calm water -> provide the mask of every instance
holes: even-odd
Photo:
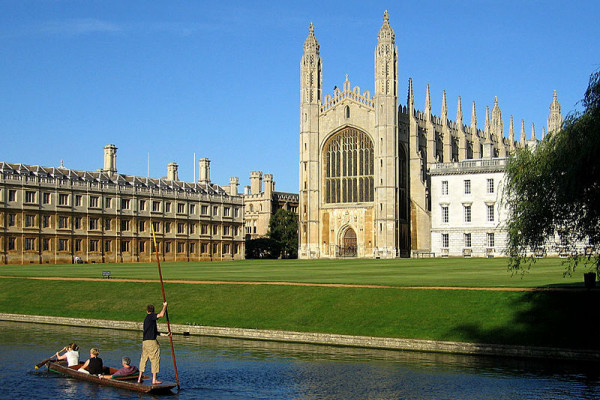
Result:
[[[350,349],[332,347],[193,337],[174,337],[181,391],[162,398],[193,399],[502,399],[600,399],[600,365],[569,362],[539,362],[493,358]],[[137,366],[141,348],[141,335],[136,332],[126,332],[87,328],[76,328],[0,322],[0,380],[3,385],[0,398],[13,399],[128,399],[133,398],[150,399],[155,397],[78,381],[47,372],[45,368],[34,370],[34,365],[71,341],[79,342],[83,359],[90,347],[98,347],[105,364],[118,365],[122,355],[128,355]],[[175,381],[168,340],[162,340],[161,379]]]

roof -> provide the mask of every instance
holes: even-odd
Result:
[[[213,183],[204,184],[170,180],[163,178],[155,178],[143,177],[114,173],[110,173],[102,170],[94,171],[83,171],[60,167],[45,167],[34,165],[17,164],[4,162],[0,162],[0,173],[3,175],[16,175],[74,181],[85,182],[90,182],[123,186],[136,187],[155,188],[170,191],[180,191],[196,193],[228,196],[230,194],[220,186]]]

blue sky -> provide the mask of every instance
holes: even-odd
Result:
[[[92,170],[103,167],[103,146],[113,142],[118,148],[117,166],[120,173],[146,176],[149,152],[151,177],[165,176],[168,162],[178,162],[181,180],[193,181],[193,158],[210,157],[212,181],[227,185],[231,176],[239,176],[241,185],[248,185],[252,169],[275,174],[276,190],[298,192],[299,94],[299,64],[310,21],[322,48],[324,94],[331,94],[348,73],[351,85],[373,92],[375,46],[384,11],[388,8],[399,54],[399,103],[405,105],[408,79],[412,76],[417,109],[424,109],[426,84],[430,84],[433,112],[440,115],[442,91],[446,89],[450,120],[455,120],[457,99],[461,95],[465,121],[470,121],[471,102],[476,100],[479,128],[483,126],[486,105],[491,106],[498,95],[507,136],[509,119],[513,114],[517,133],[524,118],[528,137],[534,122],[538,138],[546,121],[554,89],[565,114],[578,108],[591,73],[600,67],[600,2],[596,1],[310,1],[184,1],[0,0],[0,161],[48,166],[64,165],[73,169]]]

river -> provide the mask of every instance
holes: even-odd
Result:
[[[600,365],[591,363],[538,361],[490,357],[479,357],[362,349],[213,338],[175,336],[174,341],[181,390],[166,398],[189,399],[371,399],[491,399],[495,400],[532,399],[600,399]],[[45,367],[36,370],[33,366],[73,340],[81,346],[80,355],[85,361],[90,347],[98,347],[105,364],[117,367],[122,356],[130,356],[133,364],[138,365],[141,347],[141,334],[137,332],[5,322],[0,322],[0,381],[4,386],[0,394],[1,399],[149,399],[166,397],[144,395],[67,378],[47,371]],[[176,381],[167,338],[162,338],[161,380]]]

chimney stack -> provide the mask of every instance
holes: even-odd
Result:
[[[109,144],[104,147],[104,165],[103,172],[110,173],[112,174],[117,172],[116,163],[116,155],[117,147],[113,144]]]

